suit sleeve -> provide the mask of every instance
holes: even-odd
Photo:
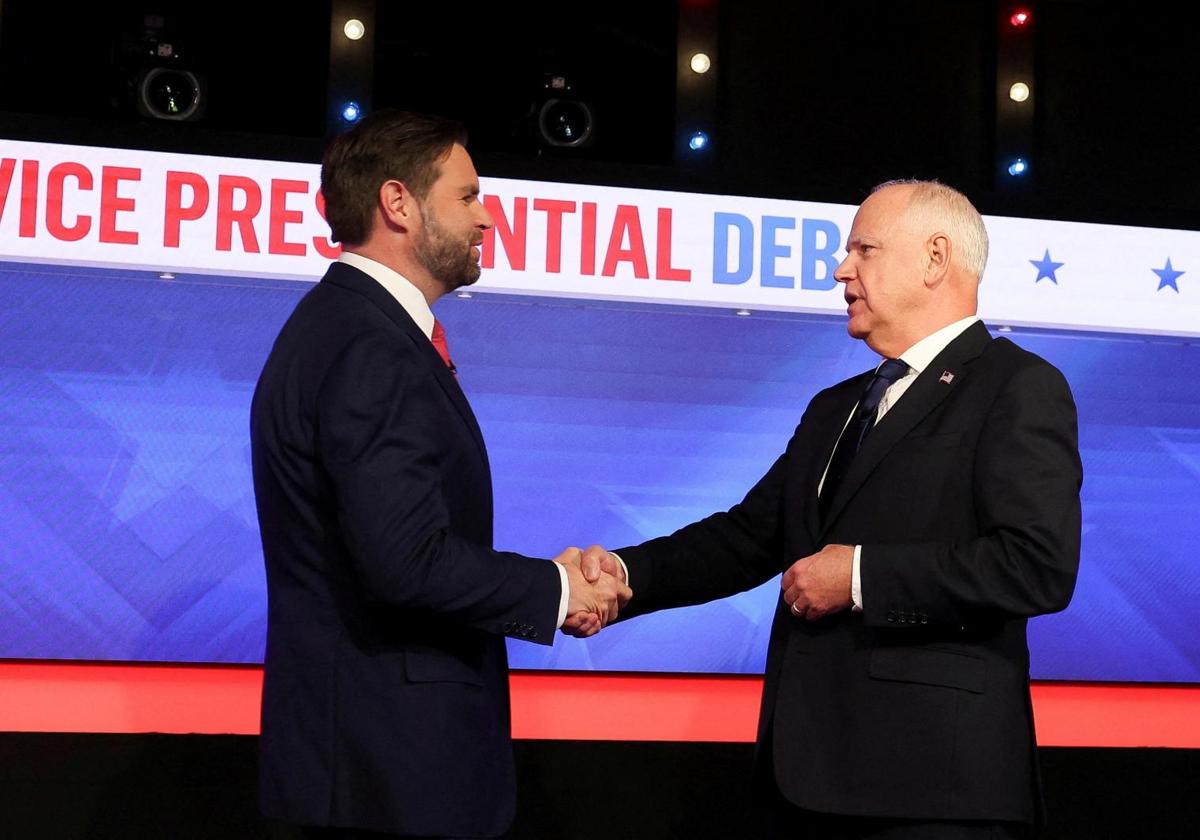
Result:
[[[448,620],[499,635],[520,628],[524,637],[549,645],[553,640],[561,592],[560,575],[550,561],[495,551],[454,534],[441,480],[447,463],[435,437],[437,421],[446,411],[436,384],[418,358],[392,336],[370,333],[356,338],[333,362],[317,396],[318,433],[323,464],[332,481],[341,535],[351,560],[353,576],[368,599],[407,610],[428,612]]]
[[[908,626],[921,624],[910,616],[933,622],[967,626],[976,621],[1032,616],[1064,610],[1072,596],[1079,563],[1081,524],[1080,492],[1082,469],[1078,450],[1076,409],[1068,386],[1061,373],[1047,363],[1021,368],[1004,387],[983,427],[975,458],[973,490],[979,537],[957,542],[862,546],[861,572],[865,622],[870,625],[896,627],[896,612],[909,614]]]
[[[634,598],[621,613],[621,619],[660,609],[698,604],[744,591],[760,584],[782,570],[784,484],[789,467],[790,451],[784,453],[739,503],[726,512],[717,513],[666,536],[616,551],[628,567]]]

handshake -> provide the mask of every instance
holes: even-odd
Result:
[[[591,636],[617,618],[620,609],[628,604],[633,594],[626,582],[626,572],[617,557],[596,544],[584,550],[572,546],[553,559],[566,570],[569,587],[567,617],[561,629],[566,634],[582,639]]]

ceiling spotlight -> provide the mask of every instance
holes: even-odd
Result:
[[[348,19],[343,28],[343,32],[347,38],[353,41],[361,40],[365,33],[365,27],[361,20],[355,19]]]
[[[702,52],[698,52],[691,56],[690,63],[690,67],[692,71],[698,74],[705,74],[711,67],[711,60],[708,55]]]
[[[167,30],[165,19],[157,15],[146,15],[143,19],[143,28],[139,39],[134,39],[131,32],[122,36],[121,53],[114,57],[123,65],[122,69],[127,73],[125,90],[132,96],[132,103],[140,116],[151,119],[173,121],[198,121],[203,118],[207,100],[207,79],[196,69],[185,43],[178,42]]]
[[[1024,175],[1028,171],[1029,165],[1023,158],[1017,158],[1007,167],[1007,171],[1010,176],[1017,177]]]
[[[590,145],[595,124],[595,118],[590,104],[578,94],[572,80],[562,74],[546,73],[543,79],[542,89],[535,107],[535,128],[540,142],[555,148],[578,148]]]
[[[550,99],[545,102],[539,113],[538,125],[543,140],[551,146],[562,147],[577,147],[586,142],[592,133],[593,123],[592,113],[587,103],[575,100],[559,99]]]
[[[361,118],[362,114],[360,107],[356,102],[351,101],[345,103],[341,110],[340,114],[343,121],[347,123],[355,123]]]
[[[160,120],[191,121],[199,118],[203,114],[205,82],[193,71],[165,66],[154,66],[141,75],[138,87],[138,104],[140,113]]]
[[[1030,97],[1030,89],[1028,85],[1022,82],[1017,82],[1012,85],[1009,90],[1009,98],[1018,103],[1024,102]]]
[[[1029,11],[1024,9],[1018,9],[1010,18],[1010,24],[1014,27],[1022,27],[1028,24],[1031,19],[1031,15]]]
[[[688,143],[689,148],[693,151],[700,151],[706,148],[709,143],[708,135],[702,131],[695,131],[690,137]]]

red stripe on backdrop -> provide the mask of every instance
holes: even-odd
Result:
[[[0,731],[257,734],[262,674],[260,667],[0,661]],[[760,677],[560,672],[515,672],[512,676],[514,737],[528,739],[744,742],[753,741],[762,681]],[[1047,746],[1145,747],[1200,748],[1200,685],[1037,683],[1032,690],[1040,744]]]

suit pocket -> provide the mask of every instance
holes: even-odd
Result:
[[[869,666],[869,676],[874,679],[954,688],[976,693],[984,693],[986,665],[983,659],[967,654],[947,651],[915,648],[881,648],[871,651]]]
[[[427,651],[410,649],[404,652],[405,674],[409,682],[416,683],[445,682],[461,683],[482,686],[483,680],[481,668],[448,653],[433,650]]]

